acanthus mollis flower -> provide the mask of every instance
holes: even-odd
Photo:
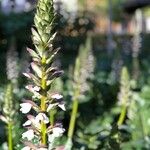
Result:
[[[15,143],[13,139],[15,138],[16,134],[15,126],[17,122],[16,117],[17,116],[15,104],[13,91],[13,84],[11,83],[9,83],[6,88],[6,89],[3,99],[4,97],[4,101],[2,107],[2,114],[0,114],[0,120],[2,120],[6,125],[7,132],[8,142],[7,140],[8,149],[12,150],[15,145]]]
[[[51,111],[49,110],[56,108],[54,107],[58,107],[61,108],[64,112],[66,110],[65,107],[65,103],[63,101],[63,96],[62,95],[57,93],[54,93],[50,95],[49,96],[51,100],[51,101],[52,102],[48,103],[47,112]]]
[[[73,78],[74,82],[73,87],[74,85],[74,89],[75,89],[79,88],[77,89],[79,90],[81,95],[85,93],[85,92],[89,90],[89,86],[87,80],[88,79],[92,77],[93,75],[94,70],[95,66],[95,62],[92,50],[92,41],[91,37],[88,37],[86,41],[85,46],[83,45],[81,45],[79,49],[79,53],[75,63],[74,74]]]
[[[34,20],[34,28],[32,28],[32,38],[35,48],[35,50],[28,48],[27,49],[32,58],[31,67],[32,71],[24,74],[31,82],[28,86],[27,84],[26,89],[33,94],[32,100],[26,100],[20,105],[21,107],[20,111],[27,115],[28,120],[22,125],[27,128],[27,131],[22,134],[24,140],[23,142],[25,146],[22,150],[34,149],[43,150],[47,150],[45,149],[52,150],[48,146],[50,141],[48,141],[48,136],[53,136],[53,141],[57,137],[62,135],[64,131],[63,127],[57,124],[54,118],[53,122],[50,120],[52,116],[51,111],[53,109],[61,108],[61,110],[65,110],[65,105],[63,101],[63,97],[60,93],[55,93],[51,90],[51,86],[55,79],[61,76],[63,72],[53,65],[53,60],[54,62],[55,57],[59,50],[59,48],[55,49],[53,47],[53,40],[57,34],[54,31],[54,26],[53,26],[55,19],[55,15],[53,7],[53,0],[39,0],[37,5],[37,9]],[[35,144],[31,142],[35,140],[34,139],[38,142]],[[34,110],[34,115],[30,115],[29,113],[33,112]]]
[[[21,107],[20,111],[25,114],[27,113],[31,110],[32,106],[30,103],[23,103],[19,105],[21,106]]]
[[[62,126],[62,124],[58,123],[60,124],[56,123],[52,128],[51,126],[47,129],[48,131],[48,140],[51,144],[53,142],[55,138],[62,136],[62,135],[65,131],[65,130]]]
[[[27,138],[30,142],[34,137],[34,131],[31,129],[27,131],[22,134],[22,138]]]
[[[24,145],[26,146],[21,149],[24,150],[48,150],[48,148],[42,145],[35,145],[31,142],[29,141],[24,141]]]

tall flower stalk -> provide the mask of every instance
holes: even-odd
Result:
[[[52,143],[54,142],[55,138],[63,134],[64,130],[61,124],[56,122],[52,117],[53,115],[49,114],[55,109],[60,108],[63,110],[65,110],[63,99],[63,96],[52,90],[51,86],[54,80],[58,77],[62,75],[63,71],[61,71],[56,67],[52,65],[56,55],[60,49],[53,49],[53,41],[56,35],[57,34],[53,32],[54,28],[55,15],[53,5],[53,0],[39,0],[37,6],[37,10],[34,19],[34,26],[32,29],[32,37],[35,48],[35,50],[27,49],[31,56],[33,61],[31,63],[32,73],[25,73],[23,74],[31,80],[32,84],[25,86],[29,91],[33,93],[32,100],[25,100],[21,105],[21,111],[26,114],[32,109],[36,112],[36,116],[31,115],[27,115],[28,120],[22,125],[27,127],[28,131],[22,134],[22,137],[27,140],[23,140],[25,145],[24,149],[28,148],[37,149],[53,149]],[[53,124],[52,121],[50,121],[53,120]]]
[[[4,102],[3,109],[3,115],[0,115],[0,119],[5,123],[6,123],[7,127],[7,131],[8,143],[8,150],[13,150],[13,136],[14,138],[13,134],[14,136],[13,132],[14,126],[15,111],[13,103],[13,92],[12,85],[11,83],[7,85],[5,92]]]
[[[130,94],[131,96],[130,89],[130,82],[129,75],[128,71],[126,67],[123,67],[121,73],[120,86],[120,90],[119,94],[118,98],[119,96],[119,100],[121,107],[121,112],[117,123],[119,127],[120,126],[123,124],[123,123],[125,119],[127,113],[127,109],[129,102]]]
[[[93,72],[94,70],[94,58],[92,53],[92,49],[91,44],[92,46],[91,39],[92,38],[87,38],[85,46],[82,45],[79,50],[79,53],[77,58],[76,59],[74,71],[73,80],[73,90],[74,90],[72,99],[73,99],[72,111],[71,116],[68,133],[68,141],[66,145],[66,150],[71,149],[72,145],[72,140],[74,133],[77,116],[79,103],[80,96],[85,93],[85,92],[89,90],[89,86],[87,82],[87,80]]]
[[[0,119],[6,124],[6,128],[8,140],[7,139],[8,150],[13,150],[17,143],[16,142],[17,138],[16,133],[17,128],[19,124],[19,121],[16,121],[18,116],[17,113],[17,104],[18,104],[14,97],[15,97],[15,93],[17,92],[18,88],[17,84],[18,78],[18,73],[19,75],[17,68],[18,70],[18,58],[17,56],[15,39],[16,38],[12,37],[10,39],[9,47],[7,53],[6,64],[6,68],[8,83],[6,86],[5,91],[3,104],[2,115],[0,115]]]

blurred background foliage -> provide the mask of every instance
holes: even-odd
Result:
[[[89,34],[92,42],[90,46],[95,60],[95,64],[94,71],[85,82],[89,85],[89,90],[82,94],[79,103],[79,108],[77,116],[77,120],[73,140],[73,150],[90,150],[94,149],[101,150],[106,149],[115,150],[119,149],[128,150],[132,149],[135,150],[150,150],[150,74],[150,33],[150,12],[149,3],[143,7],[139,4],[134,6],[128,0],[78,0],[78,12],[70,12],[62,6],[62,0],[61,3],[56,2],[57,13],[55,30],[58,32],[54,45],[62,48],[56,62],[65,72],[62,79],[58,79],[53,89],[58,89],[64,96],[66,102],[67,110],[64,114],[60,114],[63,121],[64,127],[67,130],[69,125],[70,114],[72,107],[72,98],[74,90],[72,87],[72,73],[80,45],[85,45],[85,42]],[[27,11],[16,12],[14,11],[8,14],[4,13],[2,7],[0,14],[0,113],[2,109],[6,84],[10,82],[7,78],[6,60],[9,47],[10,49],[11,37],[15,38],[14,46],[18,57],[17,63],[19,70],[18,86],[19,90],[15,95],[17,102],[15,102],[17,106],[23,97],[29,97],[28,93],[23,89],[27,81],[22,75],[22,72],[27,71],[29,67],[30,58],[25,50],[27,46],[32,48],[31,35],[30,29],[33,23],[34,9],[35,5],[29,1],[27,2],[33,7]],[[126,115],[122,126],[118,128],[116,125],[121,111],[118,95],[121,87],[120,82],[120,73],[123,66],[128,68],[131,97],[130,97]],[[0,146],[6,141],[6,136],[3,130],[4,128],[4,124],[0,122]],[[136,18],[136,12],[139,7],[143,17]],[[67,131],[64,136],[60,141],[65,144],[67,135]],[[142,29],[137,27],[142,21]],[[108,44],[111,48],[111,52],[108,51]],[[135,11],[130,12],[131,7]],[[130,5],[127,5],[128,1]]]

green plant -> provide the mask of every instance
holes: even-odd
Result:
[[[62,75],[63,71],[60,71],[57,67],[53,66],[53,62],[57,53],[58,53],[59,49],[53,49],[53,41],[56,35],[54,31],[54,27],[55,15],[53,5],[53,0],[39,0],[37,6],[37,10],[34,19],[34,26],[32,29],[32,37],[35,48],[35,50],[27,49],[32,57],[33,61],[31,65],[33,73],[25,73],[23,74],[31,80],[32,84],[25,86],[29,91],[33,93],[32,100],[25,100],[21,105],[20,103],[21,108],[20,110],[26,115],[32,108],[36,112],[36,116],[31,115],[27,115],[28,120],[22,126],[26,126],[28,130],[22,134],[23,140],[24,145],[25,145],[24,149],[28,148],[37,149],[48,150],[55,148],[54,143],[56,138],[62,135],[64,131],[61,123],[57,123],[54,117],[55,113],[53,113],[55,109],[61,108],[63,110],[65,110],[64,103],[62,99],[64,97],[51,89],[52,82],[57,78]]]
[[[13,104],[14,103],[13,98],[13,88],[11,83],[7,85],[5,92],[4,100],[3,109],[3,115],[0,115],[0,119],[7,125],[7,129],[8,145],[8,150],[13,150],[14,144],[13,142],[14,134],[13,130],[15,126],[15,119],[14,119],[16,116],[15,108]]]
[[[73,95],[72,97],[73,103],[71,116],[68,133],[68,141],[66,145],[66,149],[71,149],[72,145],[72,139],[74,134],[75,126],[78,110],[79,100],[80,102],[81,97],[85,92],[89,90],[89,86],[87,82],[87,79],[90,77],[94,70],[94,59],[92,53],[92,47],[91,38],[87,38],[85,46],[82,45],[79,50],[79,53],[77,58],[76,59],[74,71],[73,78]]]
[[[18,91],[18,78],[19,74],[18,69],[18,59],[15,44],[16,44],[15,41],[14,37],[11,37],[10,44],[7,52],[6,63],[7,79],[8,81],[3,98],[2,110],[3,114],[0,118],[1,118],[1,120],[5,122],[7,126],[7,133],[8,143],[7,145],[9,150],[13,150],[19,142],[18,140],[20,136],[16,133],[19,131],[22,131],[19,129],[20,123],[20,121],[16,119],[18,119],[18,111],[17,113],[19,103],[16,99],[16,95]]]
[[[142,87],[141,91],[134,91],[132,97],[132,101],[130,105],[129,104],[128,113],[128,118],[127,123],[131,136],[131,137],[130,141],[123,143],[123,146],[121,146],[125,149],[135,149],[139,150],[144,149],[148,150],[150,147],[150,137],[149,120],[149,111],[148,111],[150,106],[150,102],[149,101],[150,97],[149,93],[150,91],[150,87],[147,85],[146,85]]]

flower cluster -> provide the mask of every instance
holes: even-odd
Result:
[[[52,122],[51,121],[53,117],[51,113],[52,110],[60,109],[65,111],[65,105],[63,101],[63,97],[62,95],[51,90],[51,86],[54,80],[62,75],[63,72],[53,65],[53,62],[57,53],[58,53],[59,49],[53,49],[53,40],[57,34],[53,31],[53,27],[55,16],[53,6],[53,0],[39,0],[37,5],[37,9],[34,20],[35,27],[32,30],[32,37],[35,48],[35,50],[28,48],[27,49],[31,56],[33,61],[31,63],[32,72],[23,74],[32,82],[25,87],[33,94],[32,100],[24,100],[22,104],[20,104],[22,113],[27,114],[28,120],[22,125],[27,128],[27,131],[22,134],[23,142],[25,146],[23,150],[35,149],[42,150],[53,149],[49,147],[49,143],[53,143],[56,137],[61,136],[65,130],[63,128],[61,123],[57,123],[54,118]],[[28,112],[35,112],[31,114],[35,114],[37,115],[32,115]]]
[[[94,57],[92,51],[92,42],[90,37],[88,37],[86,41],[85,45],[81,45],[79,51],[78,58],[77,56],[74,72],[74,86],[76,89],[77,85],[78,85],[83,88],[80,88],[80,94],[82,94],[87,91],[89,90],[89,85],[87,83],[87,79],[90,78],[94,71],[95,64],[94,64],[95,62]]]
[[[0,115],[0,119],[7,124],[8,123],[13,121],[13,118],[15,114],[15,112],[12,99],[13,99],[13,97],[12,84],[8,84],[6,90],[4,100],[3,111],[3,115]]]
[[[15,80],[17,81],[19,75],[18,66],[18,54],[16,50],[16,47],[15,38],[12,38],[10,42],[10,46],[7,52],[7,57],[6,55],[7,59],[6,60],[7,64],[6,62],[7,70],[7,78],[12,81]]]
[[[74,70],[73,79],[73,98],[72,96],[73,102],[73,106],[70,120],[68,134],[68,138],[67,142],[65,146],[65,149],[69,150],[72,149],[73,143],[72,145],[72,140],[74,132],[77,115],[78,109],[79,101],[84,93],[89,90],[89,86],[87,82],[87,79],[90,78],[94,71],[94,59],[92,51],[92,46],[91,48],[92,42],[90,36],[86,41],[85,46],[82,45],[79,50],[79,53],[77,58],[76,59]]]
[[[14,130],[16,121],[15,116],[16,118],[16,109],[14,105],[12,104],[14,103],[13,98],[13,87],[11,83],[9,83],[6,88],[5,94],[4,97],[4,102],[3,106],[2,115],[0,115],[0,120],[2,120],[7,126],[7,136],[9,137],[8,140],[8,149],[11,150],[13,149],[14,141],[13,143],[13,138],[15,138],[15,132]]]

